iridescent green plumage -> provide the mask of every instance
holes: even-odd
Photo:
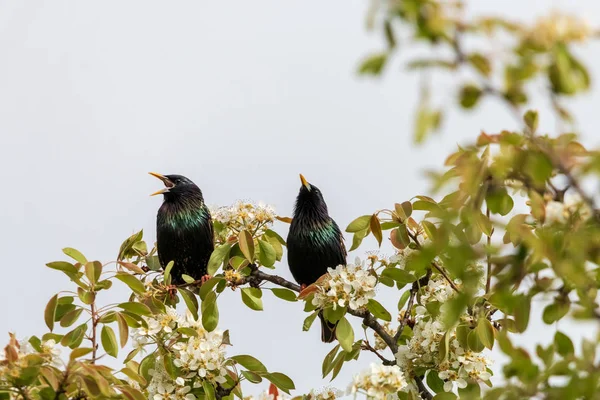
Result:
[[[210,213],[204,202],[202,193],[198,187],[187,178],[177,175],[169,175],[164,177],[174,184],[163,191],[164,200],[158,212],[157,219],[157,247],[159,260],[163,269],[170,261],[174,261],[174,265],[171,271],[172,283],[177,284],[183,283],[182,274],[186,274],[197,280],[201,279],[207,272],[207,264],[214,247],[213,228]]]
[[[346,250],[343,240],[343,236],[338,226],[328,213],[327,206],[319,189],[305,182],[300,190],[297,200],[291,225],[287,240],[288,256],[288,263],[294,279],[301,285],[310,285],[323,275],[327,273],[327,269],[346,264]],[[320,312],[322,327],[322,340],[329,343],[335,339],[335,325],[326,321]]]

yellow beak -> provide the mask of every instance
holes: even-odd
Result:
[[[166,177],[163,175],[153,172],[149,172],[149,174],[159,179],[164,183],[166,187],[151,194],[150,196],[153,196],[165,193],[169,191],[169,188],[174,186],[172,182]]]
[[[309,190],[311,189],[311,185],[308,182],[301,173],[299,176],[303,186],[307,188]]]

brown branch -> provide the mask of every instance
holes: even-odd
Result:
[[[92,344],[92,354],[91,363],[94,364],[97,358],[97,351],[98,347],[97,342],[97,332],[98,318],[96,310],[95,298],[94,296],[94,300],[91,305],[91,310],[92,332],[91,340]]]
[[[386,359],[383,355],[380,354],[376,349],[372,347],[368,341],[364,341],[362,344],[362,348],[363,350],[367,350],[372,352],[382,361],[383,365],[392,366],[397,364],[395,360],[394,361]]]
[[[423,383],[422,378],[420,377],[415,376],[413,378],[419,390],[419,395],[420,395],[422,399],[430,400],[434,398],[433,397]]]
[[[361,318],[364,325],[375,331],[388,346],[394,355],[398,352],[398,347],[396,338],[391,336],[370,312],[365,309],[360,309],[356,310],[348,309],[347,313],[356,317]],[[266,281],[270,282],[297,292],[302,291],[300,286],[287,280],[280,276],[267,274],[259,270],[256,265],[250,265],[252,271],[250,275],[242,280],[239,284],[247,283],[258,286],[261,282]],[[420,377],[415,376],[414,379],[419,389],[420,396],[424,399],[432,399],[432,396],[424,385]],[[381,356],[382,360],[385,365],[396,365],[396,362],[388,360]],[[427,275],[421,279],[429,278],[431,271],[429,271]]]
[[[394,337],[395,342],[397,343],[401,335],[404,328],[407,324],[409,320],[410,316],[410,312],[413,306],[416,295],[420,287],[427,285],[431,275],[431,269],[428,269],[426,275],[417,281],[413,282],[413,284],[410,290],[410,295],[404,315],[401,321],[397,331]]]
[[[434,261],[432,261],[431,264],[447,281],[452,288],[458,293],[462,292],[460,290],[449,276],[448,274],[443,267],[439,265]],[[418,240],[417,236],[407,229],[408,234],[409,236],[413,241],[417,247],[417,249],[421,249],[423,247],[422,246]]]

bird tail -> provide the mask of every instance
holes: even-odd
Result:
[[[321,338],[322,342],[326,343],[330,343],[334,341],[336,337],[335,331],[336,329],[337,323],[332,323],[326,320],[323,314],[324,313],[320,311],[318,315],[321,321]]]

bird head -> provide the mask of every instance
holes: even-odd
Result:
[[[164,195],[165,200],[173,199],[193,195],[198,195],[202,196],[201,192],[198,186],[189,179],[184,176],[175,174],[169,175],[162,175],[157,173],[151,172],[149,174],[159,179],[164,183],[166,187],[151,194],[151,196],[162,194]]]
[[[303,210],[320,213],[326,215],[328,214],[327,206],[320,190],[315,186],[309,183],[301,173],[300,178],[302,185],[298,194],[296,204],[296,212]]]

